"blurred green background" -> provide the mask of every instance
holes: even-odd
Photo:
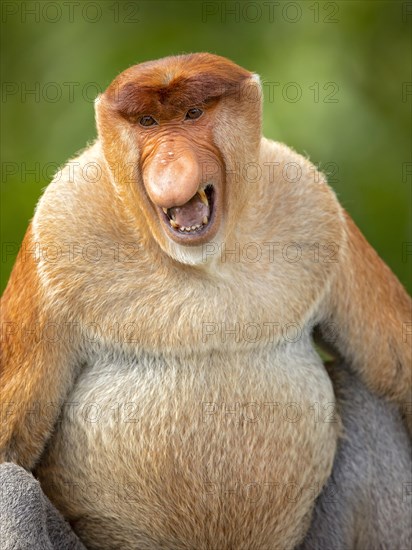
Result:
[[[1,192],[1,238],[2,242],[1,289],[5,286],[18,248],[41,192],[55,170],[95,137],[93,98],[120,72],[130,65],[146,60],[183,52],[208,51],[229,57],[239,64],[260,74],[265,84],[264,131],[266,136],[286,143],[325,169],[339,198],[374,247],[411,292],[411,260],[402,255],[411,241],[411,164],[411,36],[411,2],[348,1],[338,2],[200,2],[184,1],[18,2],[2,0],[2,18],[2,93],[1,142],[2,173]]]

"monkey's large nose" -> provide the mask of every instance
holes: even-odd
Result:
[[[160,207],[169,208],[176,206],[180,206],[188,202],[196,193],[200,183],[201,173],[200,167],[196,157],[191,151],[182,152],[178,154],[168,150],[166,153],[160,153],[154,157],[144,171],[143,177],[147,193],[154,204]]]

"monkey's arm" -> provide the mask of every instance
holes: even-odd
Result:
[[[346,242],[340,251],[337,269],[324,304],[324,318],[323,329],[327,328],[330,322],[336,327],[335,344],[339,353],[348,360],[357,371],[371,390],[395,400],[404,408],[411,399],[412,377],[412,300],[396,277],[369,244],[348,214],[345,213]]]
[[[21,248],[7,287],[1,300],[1,322],[2,326],[0,384],[1,421],[0,442],[0,462],[12,461],[30,469],[40,454],[57,418],[62,402],[72,382],[75,364],[73,334],[69,334],[67,323],[58,317],[59,303],[52,303],[51,293],[46,293],[41,283],[37,264],[33,256],[34,245],[31,227],[29,227]]]

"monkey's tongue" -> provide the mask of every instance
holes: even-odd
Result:
[[[173,221],[181,228],[194,229],[207,223],[209,218],[210,209],[208,200],[204,191],[202,190],[193,197],[188,202],[181,206],[173,207],[168,210],[168,214]]]

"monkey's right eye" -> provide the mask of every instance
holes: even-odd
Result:
[[[139,123],[141,126],[146,127],[157,125],[157,121],[151,116],[149,116],[148,115],[140,118]]]

